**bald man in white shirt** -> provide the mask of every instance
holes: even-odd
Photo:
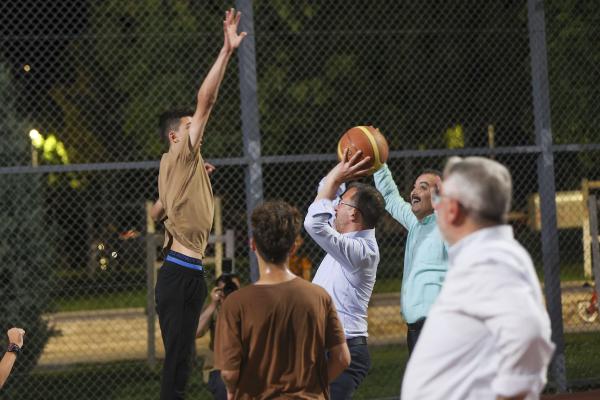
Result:
[[[510,174],[504,166],[494,161],[478,157],[461,158],[453,157],[446,164],[441,192],[432,196],[438,216],[438,226],[444,238],[449,244],[449,271],[440,295],[431,310],[404,376],[401,400],[420,399],[468,400],[496,399],[527,400],[537,399],[546,382],[546,371],[554,350],[551,337],[550,323],[539,283],[530,255],[514,238],[512,227],[506,224],[506,217],[511,205],[512,185]]]

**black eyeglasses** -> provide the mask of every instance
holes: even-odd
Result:
[[[343,204],[352,208],[354,208],[358,210],[360,212],[362,211],[355,205],[340,200],[339,203],[339,204]]]

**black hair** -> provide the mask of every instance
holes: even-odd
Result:
[[[190,110],[184,109],[176,109],[167,111],[161,114],[159,118],[159,131],[162,139],[168,142],[169,140],[168,136],[169,132],[173,130],[177,130],[181,122],[181,118],[193,116],[194,113]]]
[[[422,171],[420,175],[429,174],[434,175],[440,178],[443,178],[442,172],[436,169],[426,169]]]
[[[347,187],[347,191],[352,188],[356,188],[356,192],[352,198],[358,210],[361,212],[365,228],[370,229],[374,228],[385,213],[385,201],[382,195],[377,189],[370,185],[358,182],[352,182]]]

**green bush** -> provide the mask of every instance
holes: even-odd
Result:
[[[26,330],[24,350],[18,361],[13,375],[22,375],[9,379],[6,391],[7,398],[14,398],[18,396],[8,394],[22,382],[27,382],[23,375],[28,375],[34,367],[51,332],[41,315],[47,311],[52,253],[46,233],[52,231],[51,225],[45,220],[44,207],[44,174],[0,174],[0,220],[2,224],[2,234],[0,238],[0,319],[1,338],[9,327],[18,326]],[[14,94],[11,82],[10,72],[0,64],[0,141],[0,160],[5,165],[26,163],[30,156],[30,145],[26,126],[19,120],[14,107]]]

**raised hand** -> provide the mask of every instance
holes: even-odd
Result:
[[[223,22],[224,34],[224,46],[227,50],[231,51],[238,48],[241,42],[247,34],[246,32],[237,33],[238,27],[240,20],[241,16],[241,12],[236,12],[235,8],[230,8],[232,9],[226,11],[225,18]]]
[[[221,303],[224,297],[223,292],[223,290],[217,287],[214,287],[211,291],[210,295],[211,299],[211,303],[217,304],[217,305]]]
[[[349,149],[345,149],[342,159],[331,172],[335,180],[341,183],[369,175],[372,168],[367,166],[370,161],[370,157],[365,157],[361,160],[362,151],[358,150],[352,157],[349,157]]]
[[[213,165],[207,162],[204,162],[204,167],[208,175],[211,175],[215,170],[217,168]]]
[[[8,339],[9,339],[9,343],[13,343],[21,347],[23,346],[23,338],[25,334],[24,330],[20,328],[12,327],[14,328],[9,329],[7,333]]]

